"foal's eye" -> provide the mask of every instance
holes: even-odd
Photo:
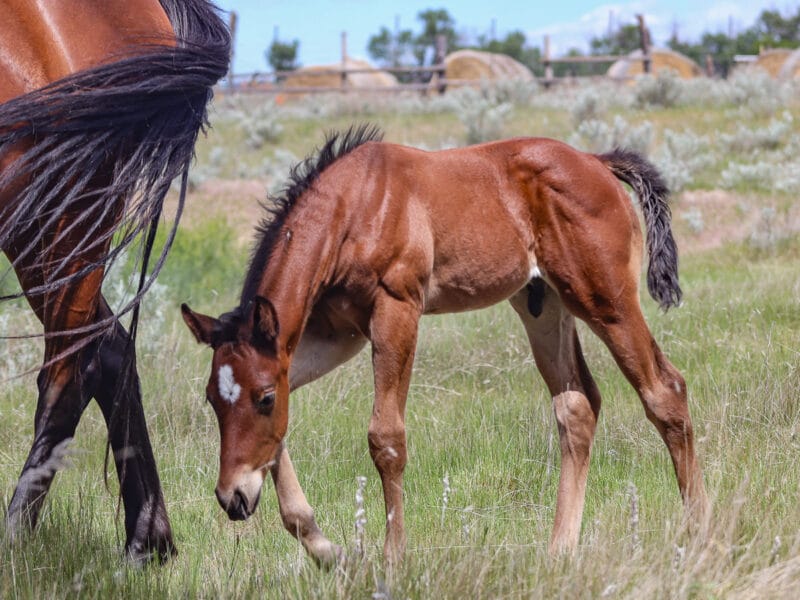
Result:
[[[256,408],[261,412],[265,414],[271,413],[275,403],[275,391],[266,391],[268,392],[263,392],[260,398],[256,404]]]

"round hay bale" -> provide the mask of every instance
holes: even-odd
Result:
[[[785,62],[792,53],[790,49],[774,49],[762,50],[755,61],[746,65],[762,69],[774,78],[778,77],[782,67]]]
[[[445,56],[445,75],[448,80],[507,80],[530,81],[534,80],[533,74],[525,65],[506,55],[473,50],[460,50]]]
[[[782,79],[789,79],[800,78],[800,48],[791,51],[784,61],[777,76]]]
[[[331,70],[341,69],[341,63],[329,65],[304,67],[291,75],[286,77],[281,84],[286,87],[341,87],[341,76]],[[349,88],[391,87],[398,84],[395,76],[385,71],[375,71],[377,72],[347,74],[347,84]],[[344,66],[349,69],[369,69],[374,67],[366,61],[353,59],[347,59]]]
[[[656,74],[662,70],[670,69],[677,73],[681,78],[688,79],[702,75],[702,70],[694,61],[682,54],[671,50],[653,48],[651,52],[651,74]],[[632,51],[626,58],[618,60],[612,64],[607,73],[609,77],[618,79],[629,78],[644,74],[644,70],[642,58],[643,54],[641,50]]]

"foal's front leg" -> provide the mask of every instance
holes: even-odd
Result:
[[[382,292],[376,300],[370,325],[370,337],[372,342],[375,389],[375,399],[368,434],[370,453],[381,478],[387,519],[384,554],[387,561],[392,564],[401,558],[405,548],[405,539],[403,508],[403,474],[407,459],[404,413],[415,351],[418,323],[421,312],[413,303],[398,300]]]
[[[313,511],[306,498],[297,478],[294,468],[286,448],[282,445],[270,469],[278,499],[280,514],[285,528],[295,537],[299,540],[308,553],[319,565],[327,567],[334,566],[343,555],[342,548],[328,540],[324,535],[316,523]]]

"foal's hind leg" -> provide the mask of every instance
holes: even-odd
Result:
[[[593,330],[606,344],[626,377],[637,392],[643,404],[647,417],[655,426],[667,446],[674,467],[681,496],[691,515],[700,516],[706,512],[708,502],[703,482],[701,469],[695,454],[693,429],[687,401],[687,389],[684,379],[663,353],[651,335],[640,309],[637,297],[620,300],[619,318],[595,320],[589,323]]]
[[[575,550],[580,532],[591,449],[601,402],[597,387],[584,361],[576,330],[574,317],[568,313],[555,292],[538,279],[537,286],[525,288],[509,300],[523,322],[529,339],[536,363],[553,397],[553,406],[557,422],[561,449],[561,467],[554,526],[550,543],[550,553]]]
[[[569,310],[587,323],[608,347],[625,376],[637,392],[644,406],[647,417],[655,426],[667,446],[675,471],[680,492],[690,514],[698,516],[705,512],[708,503],[700,467],[695,454],[693,430],[688,406],[685,380],[663,353],[653,338],[645,321],[639,302],[637,281],[632,270],[600,266],[594,271],[575,272],[568,280],[554,269],[549,275],[556,275],[560,296],[567,299]]]

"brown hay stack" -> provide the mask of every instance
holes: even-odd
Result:
[[[770,49],[768,50],[762,50],[759,54],[756,60],[748,65],[753,67],[762,69],[774,78],[778,77],[780,71],[784,63],[793,52],[788,49]]]
[[[651,73],[655,75],[660,71],[669,69],[677,73],[681,78],[688,79],[702,75],[702,70],[694,61],[682,54],[671,50],[663,49],[651,49]],[[608,77],[622,79],[644,74],[642,58],[643,54],[641,50],[636,50],[623,59],[618,60],[612,64],[607,73]]]
[[[448,80],[505,80],[534,81],[534,76],[526,66],[506,55],[473,50],[459,50],[446,56],[445,61],[446,70],[445,75]]]
[[[306,67],[287,77],[281,84],[286,87],[341,87],[341,75],[330,71],[341,68],[341,63],[329,65]],[[355,73],[347,75],[347,84],[349,88],[366,88],[389,87],[397,85],[398,81],[391,73],[381,71],[366,73]],[[346,59],[345,66],[349,69],[364,69],[375,68],[366,61],[351,59]]]
[[[800,48],[791,51],[782,64],[778,74],[778,77],[782,79],[787,79],[800,78]]]

